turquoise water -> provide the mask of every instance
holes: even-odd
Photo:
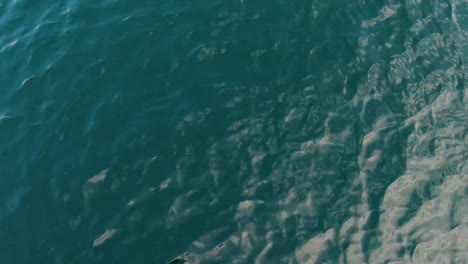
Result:
[[[0,263],[290,263],[468,263],[468,74],[468,4],[467,0],[345,1],[286,0],[138,1],[48,1],[4,0],[0,8]]]

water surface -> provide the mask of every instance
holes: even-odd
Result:
[[[42,1],[6,0],[0,3],[0,230],[0,263],[426,263],[468,263],[468,141],[468,93],[466,64],[468,60],[468,2],[464,0],[348,1],[283,0],[135,1]]]

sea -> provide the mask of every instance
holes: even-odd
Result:
[[[230,0],[0,0],[0,264],[8,264],[314,264],[417,264],[468,263],[468,0]]]

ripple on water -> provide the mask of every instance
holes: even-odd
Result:
[[[0,6],[0,65],[6,74],[1,74],[0,123],[0,165],[6,167],[0,190],[16,186],[0,194],[4,201],[0,207],[1,235],[18,238],[11,243],[19,247],[4,251],[9,262],[37,261],[67,263],[88,262],[139,263],[338,263],[461,263],[468,260],[465,252],[468,220],[466,200],[468,162],[467,133],[468,110],[465,63],[467,59],[466,31],[468,8],[466,1],[407,1],[390,5],[309,1],[274,1],[268,4],[255,1],[194,3],[139,1],[136,5],[111,0],[95,2],[67,1],[53,4],[25,1],[7,1]],[[42,214],[30,223],[28,211],[38,209]],[[21,236],[27,231],[40,242]]]

